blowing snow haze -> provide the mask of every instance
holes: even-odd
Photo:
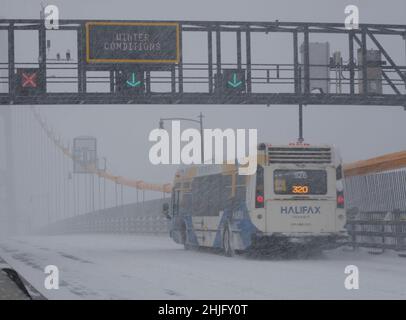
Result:
[[[48,120],[64,138],[72,140],[77,135],[90,135],[98,138],[99,153],[109,159],[117,174],[162,183],[172,181],[174,168],[170,166],[152,166],[147,155],[151,144],[148,140],[148,133],[158,126],[159,117],[197,117],[201,110],[205,115],[204,126],[208,128],[258,128],[258,141],[277,143],[288,143],[297,141],[297,106],[222,106],[167,106],[151,105],[117,106],[51,106],[41,107]],[[118,1],[114,4],[102,1],[72,1],[51,2],[59,7],[61,19],[178,20],[262,21],[344,22],[346,1],[292,1],[233,1],[150,1],[139,4],[133,1]],[[405,149],[404,109],[391,107],[335,106],[328,107],[310,106],[304,109],[304,132],[306,142],[335,144],[340,149],[345,163]],[[404,1],[353,1],[360,9],[360,23],[383,23],[400,24],[404,23],[406,8]],[[252,61],[258,63],[271,59],[279,63],[292,63],[292,52],[279,49],[281,40],[290,44],[290,39],[281,39],[280,34],[270,35],[270,44],[265,43],[253,53]],[[41,1],[2,1],[2,11],[0,15],[4,18],[39,18]],[[36,49],[38,44],[36,38],[22,35],[17,36],[18,61],[37,61]],[[184,61],[207,61],[207,51],[204,42],[197,38],[188,39],[189,45],[184,48]],[[63,55],[67,49],[75,47],[75,37],[67,32],[66,36],[52,37],[51,57],[55,57],[58,52]],[[235,60],[232,39],[225,35],[222,53],[226,62]],[[392,48],[393,57],[406,64],[404,52]],[[322,39],[331,42],[331,52],[346,39],[338,39],[336,43],[329,39]],[[8,58],[4,46],[0,53],[3,61]],[[72,51],[72,59],[77,59],[76,53]],[[194,126],[185,122],[186,127]],[[1,36],[6,37],[6,33],[2,32]]]
[[[405,170],[406,162],[406,2],[402,0],[333,0],[221,0],[80,1],[0,0],[0,265],[17,271],[41,298],[54,299],[335,299],[404,299],[405,281],[405,241],[402,227],[406,218]],[[230,161],[255,146],[255,161],[249,161],[250,175],[237,174],[241,162],[207,164],[208,159],[229,152],[225,129],[233,139]],[[41,10],[48,5],[57,6],[64,29],[47,31],[42,23],[23,19],[39,19]],[[350,4],[358,8],[363,33],[344,29],[345,8]],[[205,149],[204,129],[216,131],[219,143]],[[192,317],[195,311],[165,304],[161,312],[185,312]],[[357,281],[345,282],[345,277],[355,277],[362,276],[361,290]],[[215,311],[236,314],[237,307]],[[376,253],[385,251],[381,256],[370,255],[364,245]],[[183,148],[193,135],[193,147]]]

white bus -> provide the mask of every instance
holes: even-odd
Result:
[[[343,179],[341,160],[335,148],[327,145],[312,146],[307,144],[276,145],[260,144],[258,148],[258,164],[256,174],[248,176],[238,175],[238,167],[234,165],[191,165],[178,170],[175,177],[170,205],[164,203],[164,212],[171,221],[170,236],[175,242],[184,244],[185,248],[198,247],[209,247],[221,249],[228,256],[232,256],[237,251],[243,251],[251,249],[283,252],[292,249],[307,251],[328,249],[338,247],[346,239]]]

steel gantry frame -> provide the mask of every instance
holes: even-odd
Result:
[[[406,25],[376,24],[361,24],[357,29],[347,30],[343,24],[333,23],[261,22],[181,21],[161,21],[165,22],[177,22],[180,27],[180,58],[178,64],[149,64],[142,66],[145,71],[145,92],[136,94],[125,94],[117,92],[117,72],[127,68],[136,67],[135,64],[87,64],[85,57],[85,25],[88,20],[59,20],[59,30],[69,30],[77,32],[77,47],[78,61],[63,64],[78,70],[73,82],[78,84],[75,92],[45,92],[34,95],[19,95],[16,89],[16,64],[25,65],[15,60],[15,30],[38,30],[39,53],[38,66],[40,75],[49,83],[59,80],[48,76],[49,70],[58,68],[59,63],[47,60],[46,44],[47,36],[44,20],[32,19],[0,19],[0,30],[8,31],[8,62],[0,64],[0,69],[7,70],[9,75],[1,77],[0,81],[8,84],[8,92],[0,93],[0,105],[37,104],[45,105],[72,104],[267,104],[338,105],[361,105],[406,106],[406,65],[397,64],[377,37],[382,35],[393,36],[401,52],[405,51]],[[348,38],[348,63],[342,66],[342,71],[348,74],[345,93],[313,93],[310,87],[311,80],[309,47],[311,34],[341,34]],[[252,33],[290,33],[293,44],[293,62],[289,64],[256,64],[252,62]],[[368,81],[361,81],[368,76],[367,63],[360,64],[356,62],[354,51],[357,47],[361,49],[363,61],[367,61],[368,42],[382,54],[382,77],[386,92],[378,94],[368,92]],[[207,34],[207,44],[208,54],[206,63],[184,63],[182,55],[183,38],[186,32],[203,32]],[[229,67],[244,70],[246,85],[243,92],[227,95],[219,86],[222,70]],[[237,64],[222,63],[221,37],[224,32],[235,34]],[[108,71],[109,75],[103,81],[110,84],[110,92],[89,92],[86,86],[94,80],[87,71]],[[254,86],[258,83],[275,84],[283,81],[292,87],[290,92],[256,92]],[[184,84],[197,79],[207,88],[201,91],[189,92],[184,91]],[[169,92],[155,92],[150,88],[153,81],[170,84]],[[204,70],[206,75],[202,77],[184,76],[185,70]],[[171,75],[157,79],[150,74],[154,71],[166,71]],[[299,62],[299,37],[303,39],[303,61]],[[242,34],[245,34],[245,53],[242,52]],[[95,22],[134,22],[132,21],[117,21],[91,20]],[[280,72],[289,72],[289,77],[280,78]],[[255,76],[254,72],[263,72],[266,76]],[[59,83],[69,82],[62,76]],[[271,72],[277,73],[277,77],[270,77]],[[357,77],[357,73],[363,76]]]

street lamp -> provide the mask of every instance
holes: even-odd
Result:
[[[172,121],[175,120],[184,121],[188,121],[192,122],[199,123],[200,128],[201,144],[201,163],[203,164],[205,163],[204,158],[204,144],[203,125],[203,115],[201,111],[198,117],[199,119],[200,120],[196,120],[191,118],[161,118],[159,122],[159,127],[160,129],[164,129],[164,121],[168,120]]]

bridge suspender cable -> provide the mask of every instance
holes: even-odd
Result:
[[[397,169],[406,167],[406,151],[402,151],[379,157],[347,164],[344,165],[344,174],[346,177],[365,174]],[[111,181],[117,184],[140,190],[145,190],[169,193],[172,191],[172,186],[170,183],[164,184],[156,184],[145,182],[141,180],[136,180],[116,175],[100,169],[94,166],[87,166],[88,172]],[[49,127],[36,108],[32,106],[30,108],[36,120],[44,131],[46,135],[54,144],[58,148],[62,151],[64,155],[73,160],[74,160],[74,156],[69,147],[64,146],[60,139]]]
[[[120,176],[115,175],[104,170],[101,170],[93,165],[86,167],[87,171],[96,175],[100,177],[111,181],[117,184],[125,186],[139,190],[145,190],[161,192],[166,193],[170,193],[172,189],[172,185],[170,183],[164,184],[156,184],[150,183],[140,180],[135,180],[128,178]],[[56,136],[54,132],[49,128],[45,120],[41,116],[39,112],[35,107],[31,106],[30,108],[32,112],[34,117],[46,134],[46,135],[58,149],[60,149],[64,155],[73,160],[74,160],[74,156],[69,147],[64,146],[60,138]]]

